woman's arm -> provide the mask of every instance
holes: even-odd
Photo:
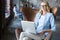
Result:
[[[53,13],[50,18],[51,30],[55,32],[56,31],[56,27],[54,18]]]
[[[41,14],[37,13],[34,20],[34,26],[37,27],[38,26],[38,22],[40,15]]]
[[[47,32],[49,33],[53,31],[50,29],[46,30],[43,30],[43,31],[39,33],[43,35],[46,31]]]
[[[42,31],[44,32],[52,32],[52,30],[50,29],[46,30]]]

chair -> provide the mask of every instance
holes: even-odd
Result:
[[[34,21],[34,20],[36,13],[37,11],[38,13],[38,10],[27,7],[22,7],[22,12],[24,16],[25,19],[24,20],[30,21]],[[51,11],[53,14],[56,20],[57,11],[57,7],[53,7],[52,6]],[[19,32],[21,32],[18,27],[15,31],[16,31],[16,37],[19,38],[20,34]]]

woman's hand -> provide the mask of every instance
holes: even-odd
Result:
[[[43,35],[45,32],[46,31],[43,31],[39,33]]]

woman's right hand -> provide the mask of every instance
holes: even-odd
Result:
[[[46,32],[44,31],[40,32],[40,34],[42,35]]]

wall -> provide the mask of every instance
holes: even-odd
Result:
[[[60,0],[47,0],[45,1],[49,1],[48,2],[51,7],[58,6],[58,15],[60,15],[60,9],[59,11],[60,7]],[[40,4],[42,0],[29,0],[29,2],[33,4],[35,8],[39,9],[40,5]],[[19,9],[20,4],[20,0],[13,0],[13,3],[18,5],[17,6]]]
[[[51,7],[56,6],[57,3],[59,5],[60,4],[60,0],[45,0],[48,1]],[[42,0],[28,0],[35,5],[39,4],[39,2],[40,4]]]

